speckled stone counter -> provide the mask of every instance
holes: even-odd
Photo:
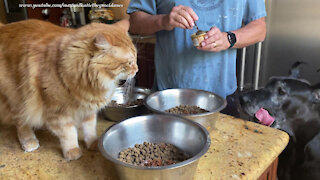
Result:
[[[259,178],[268,166],[273,162],[286,146],[289,139],[288,135],[284,132],[257,124],[250,122],[237,119],[219,113],[219,117],[216,121],[215,126],[211,132],[211,146],[208,152],[200,159],[194,180],[235,179],[246,179],[253,180]],[[0,179],[70,179],[85,180],[96,179],[116,180],[115,172],[110,162],[104,159],[99,152],[86,151],[83,141],[80,141],[80,145],[83,151],[83,155],[79,160],[68,162],[65,161],[62,156],[58,139],[45,130],[38,130],[36,134],[40,142],[40,148],[34,152],[26,153],[21,149],[16,136],[16,131],[14,127],[0,125]],[[98,132],[100,136],[104,130],[113,123],[103,120],[99,120],[98,125]]]

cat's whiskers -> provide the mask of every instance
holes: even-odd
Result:
[[[132,78],[128,78],[124,84],[125,91],[124,98],[124,103],[128,103],[131,99],[132,93],[133,95],[133,91],[135,84],[135,79],[134,77]]]

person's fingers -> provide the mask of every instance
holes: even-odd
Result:
[[[176,7],[174,7],[174,9],[172,11],[169,15],[169,22],[170,26],[175,27],[179,27],[184,29],[188,29],[188,23],[183,16],[179,15],[178,12],[179,9]]]
[[[183,6],[183,8],[187,13],[188,11],[188,14],[192,17],[193,21],[197,21],[199,18],[195,12],[194,12],[192,8],[185,6]]]
[[[206,44],[203,40],[203,42],[201,42],[201,44],[200,48],[197,49],[201,50],[210,51],[217,52],[222,50],[223,41],[220,39],[211,43]]]
[[[221,47],[223,43],[221,39],[218,40],[213,42],[209,44],[212,48],[218,48],[219,47],[220,48]]]
[[[220,38],[221,37],[217,34],[215,34],[211,36],[206,35],[207,38],[204,39],[206,40],[202,41],[207,44],[210,44],[219,40]]]
[[[213,27],[206,33],[208,37],[211,36],[213,36],[215,34],[221,33],[221,32],[217,27]]]
[[[211,50],[215,48],[218,48],[218,42],[212,42],[214,43],[206,44],[203,46],[203,43],[201,43],[201,49],[206,50]]]
[[[190,29],[192,29],[194,25],[194,21],[192,17],[189,13],[189,12],[183,9],[182,8],[179,12],[178,10],[178,14],[182,16],[183,18],[184,16],[184,18],[188,23],[189,30]]]
[[[186,29],[190,28],[189,27],[189,24],[187,20],[185,19],[186,18],[180,15],[178,13],[175,18],[176,26],[179,27]]]
[[[221,46],[222,42],[222,34],[220,30],[216,27],[214,27],[210,29],[211,30],[206,33],[205,40],[200,44],[203,46],[211,45],[213,47],[219,46],[219,43]]]
[[[180,27],[192,29],[195,24],[194,22],[199,19],[197,15],[192,9],[192,8],[185,6],[184,6],[181,5],[173,7],[173,8],[170,14],[171,14],[172,19],[178,23],[174,25],[178,26],[176,27]],[[180,19],[182,18],[179,16],[181,16],[185,19]]]

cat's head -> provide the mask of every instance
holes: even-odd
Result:
[[[97,33],[95,37],[94,43],[97,48],[94,55],[91,60],[93,68],[98,68],[101,73],[104,85],[107,87],[111,80],[113,80],[117,83],[122,80],[127,80],[134,77],[138,70],[137,61],[137,53],[135,48],[131,41],[131,39],[122,35],[119,36],[115,35],[111,35],[107,32]]]
[[[107,88],[113,87],[118,85],[120,81],[129,79],[134,77],[138,70],[137,61],[137,51],[128,34],[129,23],[126,21],[121,21],[121,22],[111,25],[96,23],[91,24],[77,30],[78,31],[75,37],[75,41],[69,44],[68,49],[67,58],[71,61],[70,68],[79,68],[74,78],[81,82],[89,81],[90,85],[95,86],[101,85],[102,87]]]

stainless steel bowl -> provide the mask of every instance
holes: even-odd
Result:
[[[119,179],[128,180],[175,180],[179,179],[188,180],[193,178],[200,157],[206,153],[210,145],[210,136],[206,129],[197,123],[178,116],[170,115],[150,114],[152,115],[139,116],[124,120],[108,128],[104,134],[100,137],[99,144],[99,148],[104,157],[106,158],[114,164]],[[119,152],[130,147],[134,147],[135,144],[141,144],[146,141],[147,142],[158,143],[163,142],[173,144],[192,157],[187,160],[173,165],[154,167],[148,167],[131,165],[120,161],[118,159]]]
[[[180,105],[184,105],[197,106],[206,110],[210,112],[188,115],[178,115],[192,120],[193,120],[199,123],[205,127],[209,132],[214,128],[214,123],[219,111],[220,111],[226,107],[226,100],[216,94],[207,91],[192,89],[168,89],[166,90],[158,91],[151,94],[144,100],[145,104],[148,109],[155,113],[166,114],[171,114],[164,111],[169,109]]]
[[[101,113],[103,117],[109,120],[117,122],[135,116],[147,114],[149,112],[147,108],[146,108],[144,104],[140,105],[138,105],[126,107],[111,107],[107,106],[101,110],[100,114]],[[130,95],[130,100],[134,101],[135,100],[139,99],[143,99],[152,92],[150,89],[138,87],[133,88],[133,94]],[[119,104],[124,104],[125,102],[125,98],[126,90],[123,86],[118,88],[117,87],[111,99],[115,101]]]

